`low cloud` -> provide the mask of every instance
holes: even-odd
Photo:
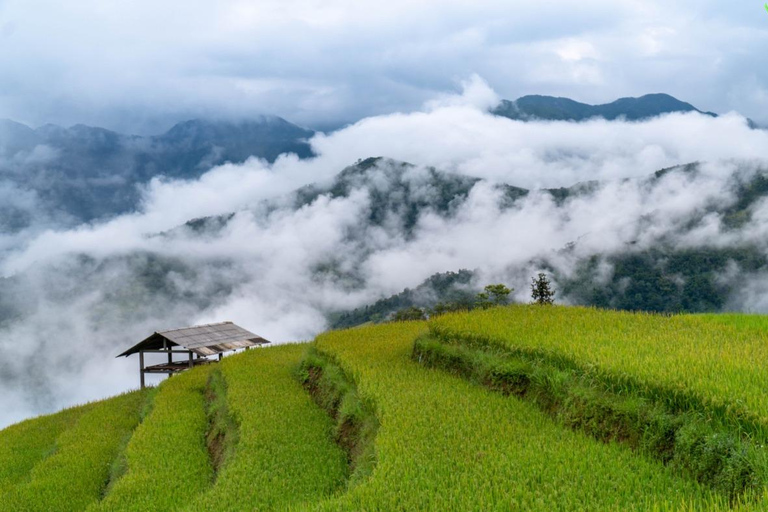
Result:
[[[768,202],[754,205],[750,225],[727,231],[718,212],[734,201],[734,176],[758,172],[768,159],[768,132],[749,129],[743,117],[733,114],[714,119],[694,113],[669,115],[642,122],[519,122],[489,115],[486,108],[499,96],[476,76],[466,83],[463,94],[438,97],[418,111],[367,118],[335,133],[316,136],[311,142],[318,157],[304,161],[286,154],[272,164],[256,159],[215,168],[195,181],[155,179],[144,190],[141,212],[67,230],[39,227],[8,243],[0,257],[3,291],[0,295],[0,348],[6,356],[0,366],[4,392],[0,400],[0,425],[31,415],[115,393],[137,385],[136,360],[114,360],[115,355],[155,330],[229,319],[278,343],[310,339],[325,328],[327,313],[353,308],[416,285],[435,272],[477,268],[483,281],[503,280],[516,287],[522,300],[537,258],[546,257],[566,274],[579,257],[635,247],[649,247],[661,240],[677,244],[754,243],[764,248],[768,223]],[[394,210],[374,222],[373,194],[404,194],[391,186],[392,175],[408,184],[408,196],[428,204],[440,198],[441,190],[430,181],[430,167],[478,178],[464,202],[456,200],[447,213],[426,208],[418,213],[410,230],[402,229],[407,211]],[[385,156],[395,160],[381,160],[345,195],[324,193],[297,208],[293,190],[314,182],[326,187],[344,167],[371,156]],[[596,179],[604,184],[558,204],[549,193],[533,192],[510,207],[504,206],[500,183],[529,188],[566,187]],[[222,228],[209,231],[178,227],[192,218],[227,214]],[[653,171],[694,161],[706,161],[696,173],[674,172],[651,179]],[[416,165],[404,170],[396,159]]]

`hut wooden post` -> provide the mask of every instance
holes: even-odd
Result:
[[[144,362],[144,352],[140,350],[139,354],[140,370],[140,385],[141,389],[145,389],[145,374],[144,367],[145,369]]]
[[[189,353],[189,368],[192,368],[194,363],[193,362],[193,353],[191,350]]]

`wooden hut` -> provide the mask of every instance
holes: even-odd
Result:
[[[269,343],[269,341],[229,321],[219,323],[188,327],[154,333],[116,357],[128,356],[139,353],[140,377],[141,388],[145,388],[145,374],[166,374],[170,375],[186,370],[195,366],[212,362],[209,356],[217,356],[220,360],[223,353],[240,349],[244,349]],[[167,362],[149,366],[145,366],[144,353],[167,354]],[[181,360],[174,360],[175,355],[185,355]]]

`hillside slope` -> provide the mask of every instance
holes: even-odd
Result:
[[[397,323],[324,333],[311,345],[287,345],[255,350],[182,374],[145,393],[134,393],[27,421],[1,431],[0,510],[505,510],[760,510],[768,481],[765,447],[768,431],[761,390],[766,384],[760,363],[768,350],[761,317],[656,316],[577,308],[517,306],[441,316],[428,322]]]

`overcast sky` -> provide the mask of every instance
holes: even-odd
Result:
[[[415,109],[439,92],[457,89],[460,81],[478,73],[503,98],[535,93],[566,96],[593,103],[652,92],[668,92],[705,110],[725,112],[733,109],[762,122],[768,121],[768,18],[761,1],[583,0],[577,3],[548,1],[440,0],[207,0],[134,0],[127,2],[96,0],[0,0],[0,118],[11,118],[35,126],[49,122],[68,125],[80,122],[136,133],[155,133],[184,118],[248,116],[260,113],[277,114],[306,126],[329,128],[371,115]]]

